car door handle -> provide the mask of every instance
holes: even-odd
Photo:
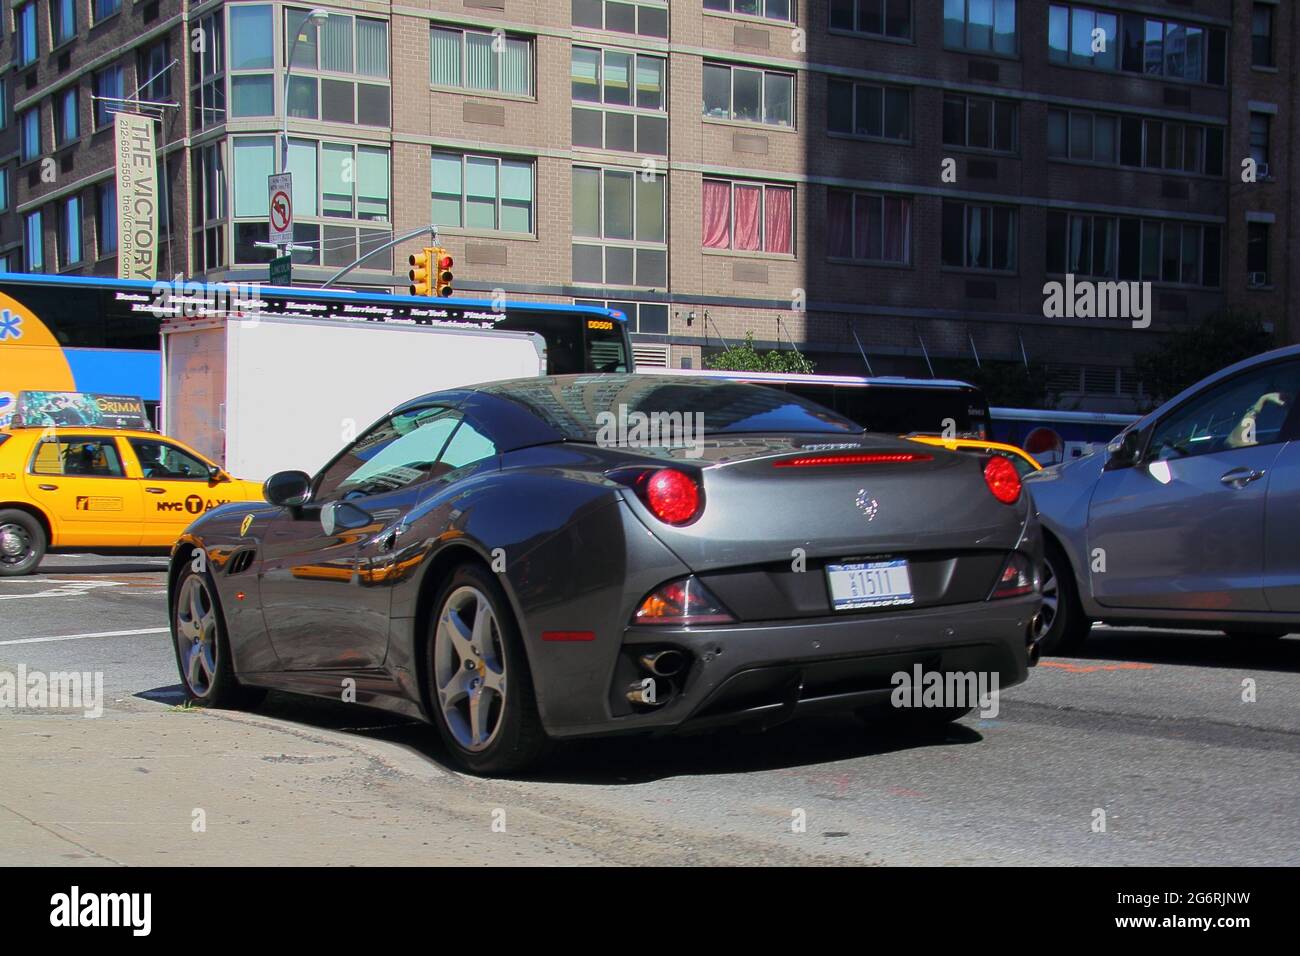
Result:
[[[58,489],[58,485],[45,483],[42,483],[38,485],[39,490],[50,491],[54,491]]]
[[[1265,472],[1242,467],[1232,469],[1224,473],[1220,479],[1221,483],[1238,488],[1242,488],[1247,484],[1263,477]]]
[[[375,540],[376,547],[382,551],[388,551],[393,549],[399,537],[410,527],[404,523],[400,523],[395,527],[380,533]]]
[[[165,489],[160,487],[145,487],[145,491],[149,493],[156,494],[166,494]]]

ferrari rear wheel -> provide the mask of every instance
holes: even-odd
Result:
[[[235,676],[226,627],[216,590],[207,574],[198,572],[187,565],[177,582],[172,617],[172,629],[177,662],[183,686],[189,700],[206,706],[228,708],[253,705],[265,694],[262,690],[241,686]]]
[[[475,565],[463,565],[455,570],[440,592],[430,630],[428,653],[429,696],[437,727],[456,760],[472,772],[484,774],[515,772],[539,760],[549,748],[549,741],[540,723],[532,680],[519,632],[503,589],[491,573]]]
[[[39,521],[27,512],[15,509],[0,510],[0,576],[17,576],[33,573],[43,557],[47,546],[46,534]]]

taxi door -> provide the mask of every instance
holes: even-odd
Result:
[[[210,483],[209,464],[178,444],[161,437],[132,435],[123,437],[130,473],[139,476],[142,493],[143,517],[141,546],[162,547],[174,544],[186,527],[202,514],[233,499],[228,482]]]
[[[52,431],[38,440],[25,469],[24,483],[30,500],[42,508],[51,518],[54,547],[134,547],[140,545],[142,512],[140,482],[127,475],[116,439],[111,436]]]

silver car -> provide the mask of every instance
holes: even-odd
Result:
[[[1300,391],[1300,347],[1288,347],[1250,358],[1202,380],[1128,427],[1102,452],[1027,476],[1025,482],[1041,517],[1045,536],[1044,607],[1040,622],[1043,653],[1064,653],[1081,645],[1094,621],[1223,630],[1232,636],[1273,638],[1300,630],[1300,415],[1295,412]]]

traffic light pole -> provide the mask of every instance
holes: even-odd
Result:
[[[431,242],[437,243],[437,225],[429,224],[405,233],[366,253],[333,275],[322,284],[321,288],[327,288],[340,278],[359,266],[362,262],[379,253],[426,232],[430,234]]]

